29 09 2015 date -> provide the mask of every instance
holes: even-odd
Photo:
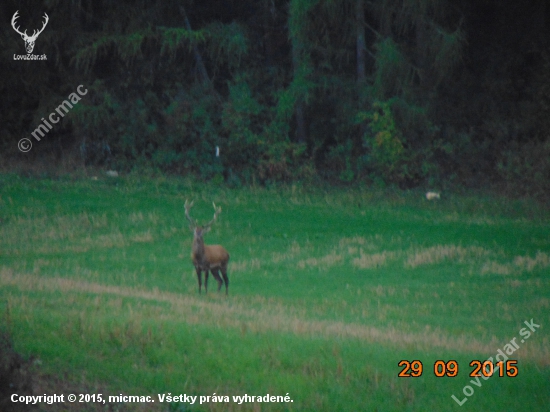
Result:
[[[517,365],[517,360],[499,361],[495,363],[490,360],[483,361],[473,360],[468,365],[473,368],[468,376],[473,377],[480,377],[482,376],[489,377],[498,372],[498,377],[516,377],[519,372]],[[436,360],[433,367],[433,372],[436,377],[455,377],[458,375],[459,367],[457,360],[449,360],[446,362],[443,360]],[[420,377],[424,371],[423,363],[419,360],[407,361],[409,360],[401,360],[397,365],[402,368],[398,375],[400,377]]]

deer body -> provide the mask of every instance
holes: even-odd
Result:
[[[191,222],[191,226],[194,234],[191,257],[196,270],[199,287],[199,293],[201,293],[202,283],[202,272],[205,272],[204,280],[205,292],[207,293],[208,276],[211,271],[218,284],[218,291],[222,290],[221,287],[225,282],[226,294],[228,294],[228,288],[229,282],[227,274],[227,270],[228,262],[230,257],[226,249],[220,245],[205,245],[203,235],[210,230],[210,226],[216,219],[221,210],[214,205],[215,211],[214,217],[211,222],[203,226],[197,226],[196,222],[189,215],[189,209],[193,205],[186,202],[185,206],[187,219]],[[220,278],[220,271],[222,276]]]

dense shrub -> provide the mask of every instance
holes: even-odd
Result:
[[[20,395],[30,395],[32,392],[32,375],[29,361],[24,360],[13,348],[13,343],[7,331],[0,329],[0,410],[5,411],[20,411],[34,409],[34,406],[15,404],[11,401],[11,396],[14,392]]]

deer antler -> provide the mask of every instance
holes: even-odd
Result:
[[[212,220],[203,226],[203,229],[207,230],[208,229],[209,229],[211,225],[215,222],[218,216],[221,212],[222,211],[221,207],[216,207],[215,203],[213,201],[213,205],[215,212]]]
[[[189,203],[187,199],[185,202],[184,209],[185,207],[185,215],[187,219],[190,223],[193,228],[197,226],[196,221],[190,217],[189,212],[189,211],[193,205],[194,202]]]
[[[13,28],[16,32],[22,36],[27,36],[26,33],[26,29],[24,33],[19,30],[19,29],[20,28],[15,26],[17,18],[19,17],[18,15],[18,11],[16,11],[12,18],[12,19],[11,23]]]
[[[26,33],[27,29],[23,32],[22,33],[19,29],[19,25],[17,28],[15,25],[18,18],[18,11],[16,11],[12,18],[12,19],[11,23],[14,30],[19,34],[25,38],[32,39],[36,39],[40,33],[44,30],[49,20],[48,14],[44,13],[44,16],[45,20],[41,29],[37,31],[38,30],[33,30],[33,35],[29,36]]]
[[[49,20],[49,18],[47,14],[45,12],[44,15],[45,20],[43,24],[42,28],[35,33],[34,33],[36,30],[33,31],[33,36],[32,34],[31,38],[36,38],[45,28]]]

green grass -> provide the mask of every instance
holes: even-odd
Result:
[[[104,395],[155,395],[161,393],[200,395],[287,395],[293,403],[212,403],[200,405],[125,405],[160,410],[377,410],[381,411],[470,410],[543,410],[550,401],[550,212],[539,205],[478,194],[444,195],[440,201],[427,202],[420,192],[404,192],[308,188],[302,187],[229,189],[174,179],[139,180],[135,178],[34,180],[12,175],[0,176],[0,315],[21,354],[39,357],[43,373],[84,383],[88,388],[106,387]],[[184,218],[184,199],[195,199],[192,216],[203,222],[212,218],[212,200],[224,209],[205,242],[223,244],[231,254],[229,298],[217,293],[211,276],[209,295],[200,295],[190,257],[192,235]],[[510,358],[518,359],[519,377],[493,377],[478,387],[471,384],[469,361],[494,356],[525,327],[523,322],[532,319],[540,326]],[[432,365],[438,359],[459,361],[459,375],[454,378],[435,378]],[[399,360],[422,360],[425,370],[420,378],[399,378]],[[465,385],[473,386],[474,393],[461,408],[450,396],[462,399]]]

